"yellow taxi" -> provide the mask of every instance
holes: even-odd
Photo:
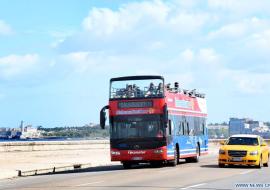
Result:
[[[231,136],[228,140],[221,142],[221,148],[220,146],[219,152],[218,163],[219,167],[223,167],[226,165],[253,165],[258,168],[260,168],[263,166],[268,167],[269,157],[269,148],[267,144],[263,138],[257,135],[254,135],[242,134],[240,135],[235,135]]]

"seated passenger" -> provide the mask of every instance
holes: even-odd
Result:
[[[159,129],[157,134],[156,137],[163,137],[163,135],[164,135],[162,130],[160,129]]]
[[[159,83],[156,94],[159,95],[163,94],[163,84],[161,83]]]
[[[146,93],[146,97],[151,96],[153,96],[155,93],[155,87],[153,83],[151,82],[147,92]]]
[[[132,85],[128,85],[126,90],[126,94],[127,98],[130,98],[135,97],[134,93],[135,95]]]
[[[133,84],[133,89],[135,97],[141,97],[142,92],[141,91],[139,87],[135,84]]]

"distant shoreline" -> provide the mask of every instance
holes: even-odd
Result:
[[[101,140],[106,138],[77,138],[61,137],[52,137],[50,138],[41,138],[25,139],[8,139],[0,138],[0,142],[27,142],[44,141],[70,141],[87,140],[95,140],[99,139]]]

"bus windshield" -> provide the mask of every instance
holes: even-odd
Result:
[[[256,138],[240,137],[230,137],[228,143],[226,144],[231,145],[245,145],[258,146],[258,139]]]
[[[111,82],[110,94],[110,98],[113,99],[117,99],[121,98],[125,99],[130,98],[145,98],[150,97],[163,97],[164,93],[164,87],[163,80],[159,79],[145,79],[141,80],[135,80],[115,81]]]
[[[114,118],[112,123],[111,130],[111,138],[116,139],[131,138],[135,138],[156,137],[164,137],[165,133],[164,129],[162,126],[162,120],[160,115],[147,115],[143,116],[119,116]]]

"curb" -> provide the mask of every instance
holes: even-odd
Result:
[[[80,170],[90,168],[93,166],[89,163],[87,164],[76,164],[67,166],[63,166],[50,168],[43,169],[29,170],[27,171],[17,170],[18,174],[17,176],[21,177],[32,176],[39,175],[54,174],[62,172],[71,172]]]

